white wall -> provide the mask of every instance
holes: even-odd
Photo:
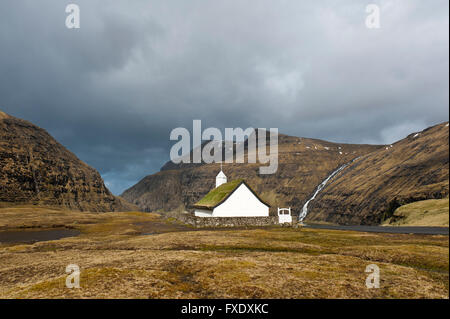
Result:
[[[222,173],[224,172],[221,172],[222,174],[219,173],[216,178],[216,188],[223,184],[227,183],[227,177]]]
[[[287,208],[283,208],[285,209],[279,208],[278,209],[279,224],[288,223],[292,223],[291,207]]]
[[[250,191],[245,184],[241,184],[227,200],[223,203],[216,207],[213,211],[212,217],[242,217],[265,216],[269,216],[269,207],[264,204]]]
[[[203,209],[195,209],[195,216],[200,217],[213,217],[212,215],[212,211]]]
[[[283,215],[279,215],[279,222],[280,224],[285,223],[292,223],[292,216],[290,215],[285,214]]]

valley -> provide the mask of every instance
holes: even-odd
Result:
[[[230,148],[223,149],[222,154],[226,157],[243,146],[244,163],[223,163],[223,170],[230,180],[243,179],[271,206],[270,214],[275,216],[277,207],[291,207],[293,215],[300,216],[306,222],[321,222],[346,225],[379,225],[391,218],[397,208],[403,205],[423,200],[448,198],[449,192],[449,132],[448,121],[414,133],[397,142],[389,145],[371,145],[336,143],[315,139],[278,134],[278,168],[275,174],[260,174],[260,163],[252,163],[244,160],[260,152],[245,141],[243,145],[236,143]],[[138,211],[166,213],[193,211],[193,205],[213,188],[215,176],[221,168],[219,163],[193,162],[194,156],[202,153],[205,143],[200,148],[192,150],[187,161],[176,164],[168,161],[156,174],[147,176],[119,196],[114,196],[105,185],[103,179],[96,170],[80,160],[43,129],[29,122],[0,112],[0,207],[10,207],[16,205],[54,206],[80,211],[108,212],[115,211]],[[257,130],[252,133],[258,141],[261,132]]]
[[[265,201],[271,204],[271,214],[276,214],[276,207],[291,207],[294,215],[301,215],[305,222],[324,222],[349,225],[378,225],[390,218],[396,208],[412,202],[429,199],[446,199],[449,194],[449,128],[447,122],[427,128],[421,132],[413,133],[398,142],[388,145],[366,145],[335,143],[315,139],[295,137],[279,134],[278,141],[278,171],[273,175],[259,175],[257,164],[242,163],[224,164],[223,170],[230,180],[245,179]],[[122,194],[123,199],[136,205],[143,211],[158,211],[162,213],[169,211],[192,211],[192,205],[205,195],[213,186],[215,176],[220,170],[220,164],[194,163],[189,164],[168,162],[162,167],[160,172],[146,177]],[[307,202],[307,211],[301,212]]]
[[[0,112],[0,298],[389,298],[449,298],[448,191],[448,124],[444,123],[411,135],[392,145],[364,145],[335,143],[314,139],[279,135],[277,174],[260,175],[258,163],[223,164],[223,169],[230,180],[245,179],[263,199],[271,204],[270,214],[276,214],[276,207],[291,207],[294,215],[304,212],[305,225],[222,228],[218,227],[196,228],[177,221],[176,214],[190,211],[193,204],[212,189],[220,164],[192,163],[166,163],[158,173],[146,177],[118,197],[110,192],[97,171],[80,160],[43,130],[35,125]],[[366,268],[370,264],[380,268],[380,289],[366,288]],[[68,289],[66,283],[68,264],[80,267],[80,288]],[[445,226],[437,229],[416,226]]]
[[[41,207],[41,215],[46,217],[37,219],[35,213],[28,207],[17,207],[13,210],[2,208],[1,229],[46,229],[63,224],[81,232],[78,236],[29,244],[0,243],[0,298],[370,298],[448,298],[448,271],[449,257],[448,236],[434,235],[387,234],[300,228],[267,227],[263,228],[201,230],[182,228],[177,223],[163,220],[156,214],[133,212],[104,214],[64,210]],[[70,289],[65,286],[65,267],[70,264],[79,265],[81,272],[79,289]],[[380,267],[380,289],[367,289],[365,267],[374,263]],[[152,223],[168,225],[166,231],[144,236],[142,224],[147,226]]]

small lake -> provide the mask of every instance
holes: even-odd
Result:
[[[0,243],[33,243],[43,241],[57,240],[62,238],[78,236],[80,233],[80,231],[73,229],[50,229],[48,230],[40,230],[32,231],[28,230],[16,231],[0,231]]]

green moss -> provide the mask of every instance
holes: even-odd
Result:
[[[223,200],[240,185],[243,179],[239,179],[223,184],[216,188],[212,190],[203,198],[194,205],[203,207],[212,208],[218,204]]]

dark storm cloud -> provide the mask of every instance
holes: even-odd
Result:
[[[390,143],[414,131],[448,119],[448,1],[375,1],[381,6],[381,29],[371,30],[365,27],[365,6],[373,1],[324,1],[320,2],[259,0],[209,1],[114,1],[74,0],[81,8],[81,30],[65,29],[65,3],[57,0],[1,0],[0,7],[0,109],[42,126],[82,159],[99,170],[112,191],[119,193],[146,175],[157,171],[168,158],[170,130],[179,126],[191,128],[193,119],[202,119],[204,127],[278,127],[282,133],[346,142]]]

